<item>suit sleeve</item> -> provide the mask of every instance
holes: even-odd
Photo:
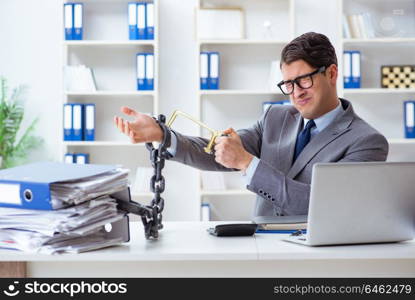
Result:
[[[188,136],[183,135],[177,132],[173,131],[177,139],[176,151],[175,155],[170,159],[202,170],[213,171],[238,171],[240,170],[225,167],[215,161],[214,155],[206,153],[203,148],[207,146],[209,141],[205,138]],[[237,132],[241,138],[245,150],[257,157],[259,157],[261,148],[263,122],[269,110],[269,108],[261,119],[252,126],[251,128],[239,130]]]
[[[310,183],[301,182],[288,177],[283,173],[264,161],[260,160],[252,179],[247,188],[261,197],[267,202],[266,206],[274,209],[277,214],[294,215],[307,214],[310,194]],[[351,145],[343,156],[336,162],[353,162],[376,161],[385,161],[388,153],[388,144],[385,138],[377,132],[368,136],[363,136],[359,138]]]

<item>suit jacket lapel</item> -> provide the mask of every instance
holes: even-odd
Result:
[[[281,171],[286,174],[290,169],[292,165],[293,156],[294,156],[295,143],[298,133],[300,129],[302,119],[299,113],[288,112],[285,116],[282,126],[283,127],[280,134],[279,139],[277,155],[276,160],[276,164]]]
[[[306,146],[300,154],[297,159],[292,166],[287,175],[288,177],[293,178],[313,159],[313,157],[332,141],[346,132],[350,130],[348,127],[352,121],[354,114],[352,107],[351,107],[350,102],[344,113],[339,116],[329,125],[322,131],[315,136],[313,138]]]

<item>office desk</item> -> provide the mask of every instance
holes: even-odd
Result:
[[[229,277],[361,277],[380,277],[415,276],[415,241],[399,243],[350,246],[310,247],[288,243],[281,240],[284,235],[274,234],[257,234],[251,237],[215,237],[208,234],[205,229],[216,224],[207,222],[165,222],[165,227],[160,233],[159,241],[145,241],[141,223],[131,223],[131,241],[120,246],[79,254],[49,255],[31,254],[5,250],[0,250],[0,261],[27,261],[27,277]]]

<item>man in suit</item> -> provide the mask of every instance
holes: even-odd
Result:
[[[281,54],[281,69],[284,80],[277,84],[283,93],[290,96],[291,106],[270,106],[260,120],[250,128],[236,131],[230,128],[224,131],[227,136],[217,138],[214,155],[205,153],[203,147],[207,145],[207,140],[199,137],[189,137],[172,130],[169,152],[173,155],[171,159],[203,170],[227,171],[240,170],[245,178],[248,189],[258,195],[254,215],[258,216],[307,214],[310,190],[312,167],[316,162],[340,162],[385,161],[388,153],[388,143],[383,136],[355,114],[351,102],[338,98],[336,87],[338,72],[337,60],[334,48],[327,37],[321,34],[310,32],[298,37],[285,46]],[[122,112],[136,119],[132,122],[128,122],[116,116],[114,120],[120,131],[128,135],[134,143],[141,142],[162,141],[163,133],[157,123],[152,118],[139,113],[129,108],[123,107]]]

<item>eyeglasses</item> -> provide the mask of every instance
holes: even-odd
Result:
[[[294,89],[294,84],[295,84],[302,89],[307,89],[312,87],[313,85],[313,80],[312,76],[319,73],[323,73],[326,69],[326,68],[327,67],[323,66],[318,69],[310,73],[309,73],[299,76],[292,80],[282,81],[277,84],[280,89],[284,95],[289,95],[293,93]]]

